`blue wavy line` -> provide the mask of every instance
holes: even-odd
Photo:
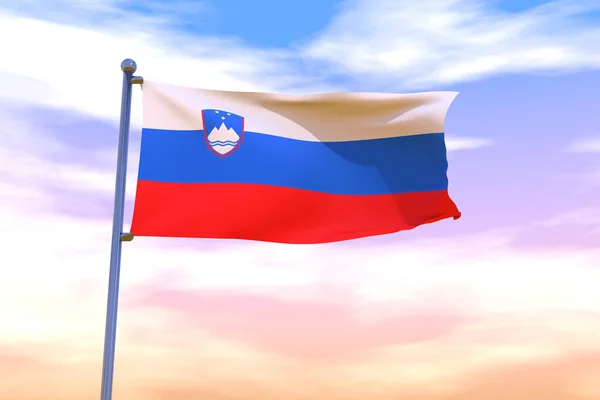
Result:
[[[209,141],[209,144],[214,145],[235,145],[239,142],[225,141],[215,141],[213,142]]]

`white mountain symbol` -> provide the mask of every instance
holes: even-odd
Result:
[[[210,133],[207,138],[210,145],[216,152],[222,155],[226,154],[235,148],[240,139],[239,135],[231,128],[227,128],[223,122],[217,130],[216,126]]]

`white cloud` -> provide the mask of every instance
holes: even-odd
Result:
[[[246,48],[233,41],[215,38],[191,37],[175,30],[166,29],[161,20],[150,24],[144,17],[133,14],[110,24],[81,27],[56,23],[9,13],[0,9],[0,36],[19,40],[0,40],[0,85],[4,88],[2,97],[12,100],[80,111],[97,117],[117,119],[120,108],[121,80],[120,62],[126,58],[133,58],[138,64],[138,74],[154,80],[184,85],[227,90],[258,91],[277,91],[300,82],[312,84],[293,71],[293,66],[284,62],[284,56],[280,52]],[[132,120],[139,123],[141,112],[139,89],[135,87]]]
[[[80,26],[101,25],[106,26],[123,26],[123,22],[127,21],[130,26],[139,26],[146,23],[152,27],[174,25],[180,25],[185,21],[192,21],[197,24],[202,23],[202,19],[210,17],[210,4],[195,0],[171,0],[167,2],[156,0],[146,0],[142,2],[134,0],[80,0],[76,1],[68,0],[55,0],[51,2],[40,0],[3,0],[0,8],[24,16],[41,17],[45,20],[61,23],[72,24]]]
[[[582,153],[582,152],[589,153],[600,153],[600,137],[598,138],[588,138],[579,140],[572,143],[567,147],[567,151],[571,152],[575,152]]]
[[[554,72],[567,72],[590,68],[600,68],[600,26],[595,22],[577,18],[587,13],[600,10],[600,3],[594,0],[581,1],[555,0],[519,13],[506,13],[493,9],[489,2],[473,0],[354,0],[346,2],[346,7],[322,33],[305,50],[305,56],[332,64],[338,71],[365,76],[379,82],[398,81],[409,87],[421,87],[475,80],[498,73],[543,71]]]
[[[459,137],[453,137],[451,136],[446,138],[446,146],[448,151],[452,151],[473,149],[490,146],[494,144],[494,143],[491,139]]]

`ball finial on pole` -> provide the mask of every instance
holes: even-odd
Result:
[[[122,61],[121,65],[121,69],[123,72],[130,71],[133,73],[136,71],[137,67],[137,65],[134,60],[130,59],[126,59]]]

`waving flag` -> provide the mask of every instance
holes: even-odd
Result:
[[[137,236],[146,236],[243,239],[287,243],[324,243],[395,232],[448,218],[459,219],[460,213],[448,194],[447,164],[443,125],[446,113],[457,93],[437,92],[401,95],[352,93],[311,95],[286,95],[206,90],[173,86],[146,81],[143,85],[143,126],[139,173],[131,232]]]

